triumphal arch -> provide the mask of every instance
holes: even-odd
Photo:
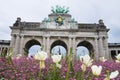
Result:
[[[107,32],[110,30],[104,25],[103,20],[99,19],[98,23],[91,24],[83,23],[78,23],[69,13],[69,9],[64,7],[57,6],[56,8],[52,8],[52,13],[47,16],[49,17],[42,20],[44,21],[40,22],[28,22],[22,21],[20,17],[18,17],[15,23],[11,26],[10,27],[12,31],[11,34],[11,45],[10,45],[13,49],[13,55],[20,54],[24,54],[25,51],[27,53],[29,49],[32,45],[39,45],[43,46],[43,50],[47,52],[49,56],[51,54],[51,50],[54,46],[59,45],[63,46],[66,50],[69,55],[70,49],[71,47],[73,50],[73,55],[76,56],[76,50],[78,46],[84,46],[88,49],[91,54],[94,54],[94,57],[97,59],[102,56],[109,58],[108,47],[108,36]]]

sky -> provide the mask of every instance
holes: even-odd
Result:
[[[64,56],[66,56],[67,52],[66,54],[66,49],[62,46],[58,45],[58,46],[53,47],[51,51],[52,54],[59,54],[59,53],[63,55]],[[85,47],[84,46],[81,46],[77,47],[77,51],[76,51],[78,59],[80,57],[78,56],[83,56],[87,54],[89,54],[89,50]],[[41,51],[41,46],[37,45],[33,45],[35,46],[32,46],[29,50],[28,56],[30,57],[32,54],[34,57],[35,54]]]
[[[70,12],[69,12],[75,20],[79,23],[98,23],[99,18],[100,19],[103,19],[104,23],[110,30],[108,33],[109,39],[108,37],[108,42],[111,43],[120,43],[120,8],[120,0],[0,0],[0,36],[0,40],[10,40],[11,38],[10,34],[11,32],[9,26],[12,26],[15,22],[17,17],[21,17],[22,21],[31,22],[40,22],[51,13],[51,9],[52,5],[54,7],[57,5],[69,7]]]

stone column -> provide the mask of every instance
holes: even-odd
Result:
[[[110,49],[109,52],[109,59],[112,60],[111,51]]]
[[[94,48],[95,51],[94,56],[95,54],[95,59],[98,60],[99,59],[99,55],[98,46],[98,39],[99,38],[95,37],[95,50]]]
[[[20,52],[19,53],[23,55],[24,54],[23,45],[24,39],[24,35],[21,35],[20,46]]]
[[[15,44],[15,36],[13,35],[11,35],[11,40],[10,47],[13,48],[14,48]]]
[[[73,57],[75,60],[76,56],[76,45],[75,36],[73,39],[73,44],[72,42],[73,48],[72,46],[73,52]]]
[[[2,47],[0,44],[0,51]]]
[[[118,51],[116,50],[115,49],[116,55],[118,55]]]
[[[2,46],[0,44],[0,52],[2,50]]]
[[[72,48],[71,43],[71,37],[69,37],[69,45],[68,50],[68,54],[70,54],[70,48]]]
[[[99,57],[100,57],[104,56],[103,51],[103,44],[102,37],[99,37]]]
[[[18,34],[16,35],[16,39],[14,51],[14,55],[19,54],[19,38],[20,38]]]
[[[41,46],[44,52],[46,49],[46,39],[44,35],[43,37],[43,45]]]
[[[46,45],[47,49],[47,53],[50,58],[50,42],[49,44],[50,40],[50,36],[47,36],[47,47]]]
[[[110,53],[109,55],[108,46],[108,41],[107,36],[104,40],[104,44],[105,52],[105,58],[107,58],[108,60]]]

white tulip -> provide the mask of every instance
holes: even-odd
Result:
[[[41,69],[45,68],[45,64],[44,61],[40,61],[39,65],[40,63],[40,67]]]
[[[44,60],[47,59],[48,56],[46,52],[42,51],[37,53],[36,53],[34,57],[35,59],[40,60],[40,64],[39,62],[40,66],[41,69],[46,67],[45,66]]]
[[[110,77],[110,79],[113,79],[117,77],[119,73],[117,70],[113,72],[111,72]]]
[[[84,71],[85,73],[86,69],[86,65],[82,64],[81,67],[82,71]]]
[[[80,56],[80,61],[88,67],[92,65],[92,61],[94,60],[90,59],[90,56],[88,55],[83,55],[85,56]]]
[[[46,52],[42,51],[37,53],[36,53],[34,57],[35,59],[40,60],[45,60],[48,56]]]
[[[20,59],[22,56],[22,54],[17,54],[16,59]]]
[[[119,53],[118,55],[114,57],[118,58],[116,59],[120,61],[120,54]]]
[[[60,61],[62,57],[62,55],[53,55],[52,58],[53,62],[56,63],[60,62]]]
[[[62,68],[62,65],[57,63],[56,62],[56,66],[59,68]]]
[[[100,75],[102,70],[102,66],[98,66],[94,65],[91,67],[93,75],[98,76]]]
[[[109,73],[111,74],[107,76],[104,80],[108,80],[116,78],[119,74],[119,73],[116,69],[116,71]]]
[[[119,60],[115,60],[116,63],[120,63],[120,61]]]
[[[99,60],[103,62],[107,61],[108,60],[103,57],[100,57]]]

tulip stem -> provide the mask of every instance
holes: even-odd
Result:
[[[41,66],[40,67],[39,76],[38,74],[39,77],[38,78],[42,77],[41,76]],[[40,60],[40,65],[41,65],[41,61]]]
[[[54,79],[56,79],[56,64],[54,64]]]
[[[72,48],[70,48],[70,55],[68,57],[68,68],[66,76],[66,80],[68,80],[70,71],[71,60],[72,56]]]
[[[84,71],[82,70],[81,80],[84,80]]]

